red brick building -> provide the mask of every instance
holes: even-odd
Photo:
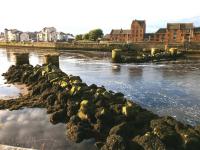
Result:
[[[144,35],[146,31],[146,24],[144,20],[133,20],[131,26],[132,41],[133,42],[140,42],[144,41]]]
[[[168,37],[167,30],[166,28],[160,28],[154,35],[154,36],[152,41],[159,42],[167,42]]]
[[[179,43],[188,42],[192,41],[193,36],[193,32],[194,28],[193,23],[168,23],[167,26],[167,36],[165,36],[169,39],[165,39],[170,43]]]
[[[144,20],[133,20],[131,25],[131,29],[129,30],[125,30],[121,29],[117,30],[112,30],[110,34],[110,41],[123,42],[162,42],[167,44],[168,43],[175,43],[194,42],[200,42],[200,27],[194,27],[193,23],[168,23],[166,28],[160,28],[157,32],[153,33],[146,33],[146,24]]]
[[[122,42],[140,42],[144,41],[144,35],[146,31],[146,24],[144,20],[133,20],[131,25],[131,29],[126,30],[120,29],[113,29],[110,34],[110,39],[111,41]]]
[[[131,30],[116,29],[113,29],[110,34],[110,39],[111,41],[122,42],[131,42],[132,41],[132,37]]]
[[[196,27],[198,28],[194,28],[193,37],[193,41],[196,42],[200,42],[200,27]]]

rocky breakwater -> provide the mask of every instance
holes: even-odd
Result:
[[[55,66],[50,64],[48,65],[38,66],[25,65],[11,66],[7,72],[3,74],[9,83],[21,82],[29,86],[29,94],[18,99],[14,100],[0,101],[0,109],[11,109],[9,110],[20,109],[26,107],[39,107],[47,109],[47,113],[51,114],[50,120],[53,124],[60,123],[66,123],[66,135],[71,141],[80,142],[86,139],[94,138],[96,147],[103,150],[121,150],[138,149],[153,150],[158,149],[163,150],[167,149],[174,150],[182,149],[193,150],[200,150],[200,126],[194,127],[182,123],[177,121],[171,117],[160,117],[147,110],[142,108],[131,100],[127,100],[122,93],[115,93],[111,91],[107,91],[104,87],[99,87],[94,84],[88,86],[86,83],[82,82],[81,78],[78,76],[67,75]]]

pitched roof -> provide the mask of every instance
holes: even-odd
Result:
[[[153,33],[145,33],[144,36],[144,38],[154,37],[155,34]]]
[[[166,28],[162,28],[158,29],[159,30],[155,33],[166,33]]]
[[[145,20],[133,20],[132,23],[134,22],[138,22],[141,27],[144,27],[146,24]]]
[[[131,30],[127,30],[119,29],[112,29],[111,33],[109,34],[131,34]]]
[[[167,29],[175,29],[173,30],[179,29],[183,29],[181,30],[188,29],[192,29],[193,27],[193,23],[167,23]]]

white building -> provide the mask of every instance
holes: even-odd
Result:
[[[10,41],[8,42],[13,41],[19,42],[20,40],[20,35],[22,32],[16,29],[9,29],[11,30],[5,29],[5,41]]]
[[[24,32],[20,34],[20,40],[21,42],[25,42],[30,41],[29,33],[28,32]]]
[[[41,41],[46,42],[56,41],[57,39],[57,35],[56,28],[52,27],[46,27],[41,30],[43,31],[40,31],[37,35],[37,41]]]
[[[75,39],[75,37],[71,34],[67,34],[67,40],[68,42],[76,40]]]

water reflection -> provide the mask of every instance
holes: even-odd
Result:
[[[66,138],[65,131],[65,126],[64,124],[60,124],[54,125],[50,124],[48,117],[46,114],[46,110],[42,109],[24,109],[22,110],[9,111],[7,110],[0,110],[0,142],[1,144],[5,144],[13,146],[17,146],[29,148],[32,148],[48,150],[63,150],[67,149],[72,150],[82,149],[84,150],[91,149],[95,149],[93,145],[93,140],[86,140],[79,144],[70,143]]]

